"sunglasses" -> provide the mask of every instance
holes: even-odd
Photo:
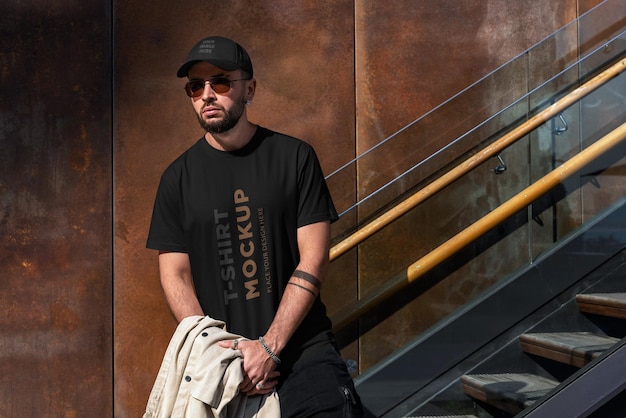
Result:
[[[212,89],[215,93],[222,94],[226,93],[230,90],[232,82],[239,81],[249,80],[249,78],[233,80],[229,79],[225,77],[215,77],[213,78],[204,80],[202,79],[194,79],[190,80],[185,84],[185,88],[186,94],[190,97],[198,97],[202,94],[207,83],[211,86]]]

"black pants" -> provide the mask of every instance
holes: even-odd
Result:
[[[341,418],[359,418],[363,416],[361,401],[355,390],[352,379],[348,372],[347,368],[336,347],[331,343],[321,343],[307,349],[306,353],[295,364],[278,391],[281,408],[281,418],[295,417],[299,418],[314,417]]]

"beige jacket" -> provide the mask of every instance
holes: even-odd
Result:
[[[280,418],[280,408],[278,395],[275,391],[268,395],[249,397],[239,393],[239,385],[243,379],[242,360],[240,351],[222,348],[217,345],[218,341],[241,338],[226,331],[224,322],[213,319],[207,316],[190,316],[180,322],[169,344],[160,369],[148,401],[144,418],[276,418]]]

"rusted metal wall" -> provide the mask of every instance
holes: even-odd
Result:
[[[99,0],[52,0],[45,2],[2,1],[0,5],[0,234],[0,417],[104,417],[112,415],[112,188],[111,75],[110,6]]]
[[[329,173],[450,96],[592,6],[597,0],[524,1],[520,2],[466,0],[382,2],[364,0],[196,2],[188,0],[145,3],[132,0],[42,0],[0,3],[1,26],[0,234],[0,416],[140,417],[174,325],[159,288],[156,254],[144,248],[154,193],[163,168],[202,135],[175,71],[193,42],[211,33],[232,37],[246,46],[253,59],[258,85],[257,95],[249,110],[252,121],[310,141],[318,151],[325,173]],[[352,252],[335,265],[324,294],[331,313],[357,295],[357,257]],[[395,348],[407,330],[400,328],[396,334],[382,330],[371,338],[382,343],[360,352],[356,343],[346,348],[345,355],[366,363]],[[342,208],[354,201],[357,177],[353,176],[331,190]],[[374,171],[386,169],[387,161],[359,169]]]

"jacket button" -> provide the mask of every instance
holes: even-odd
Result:
[[[186,382],[190,382],[192,380],[190,376],[185,376],[185,380]]]

